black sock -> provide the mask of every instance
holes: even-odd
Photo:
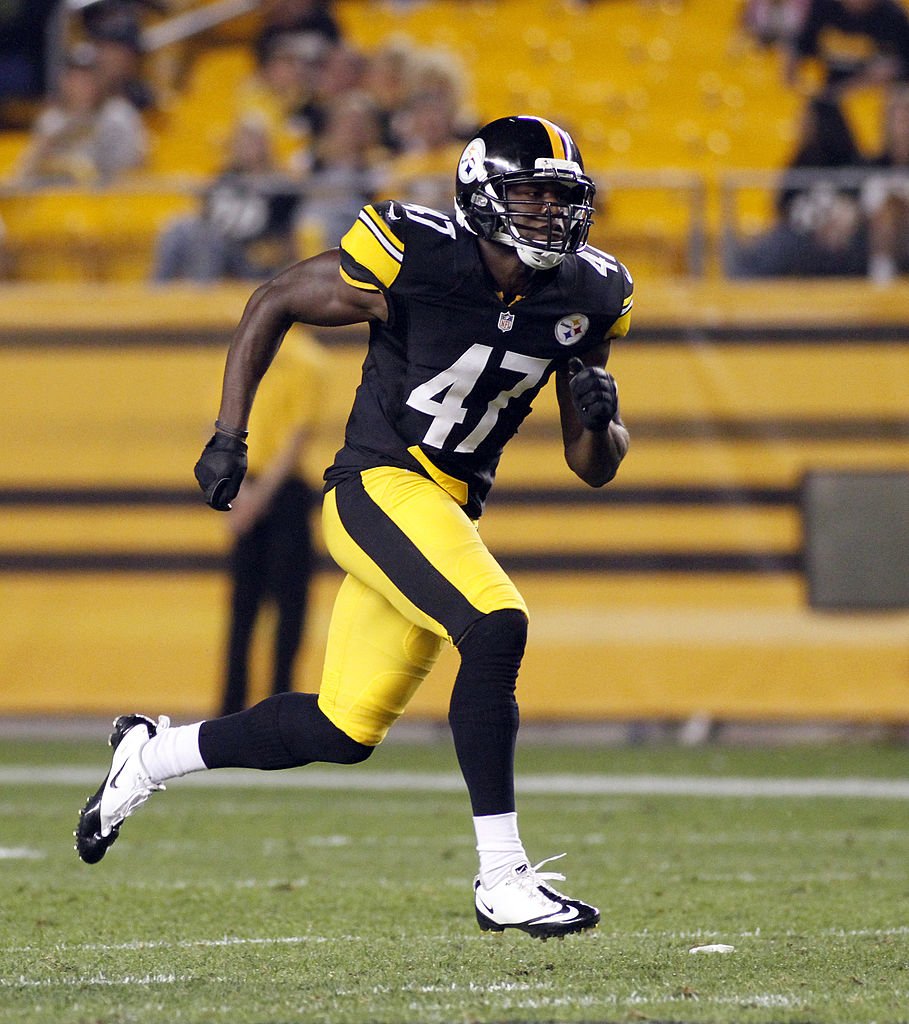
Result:
[[[461,664],[451,696],[449,720],[458,760],[466,783],[474,816],[508,813],[515,810],[514,779],[514,752],[519,722],[518,706],[515,697],[516,680],[526,642],[527,617],[518,610],[507,609],[491,613],[476,622],[458,644]]]
[[[268,698],[245,711],[202,722],[199,733],[199,749],[202,758],[208,768],[239,767],[273,770],[297,767],[316,761],[351,764],[366,760],[375,748],[356,742],[331,723],[319,708],[316,694],[282,693]]]

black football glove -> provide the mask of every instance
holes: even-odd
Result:
[[[604,368],[594,366],[590,367],[585,366],[580,358],[574,356],[568,363],[569,377],[569,385],[574,406],[584,427],[593,431],[606,430],[618,411],[618,398],[615,380]]]
[[[194,474],[204,494],[205,500],[214,510],[227,511],[231,509],[231,501],[236,497],[247,470],[247,444],[240,438],[217,431],[207,443],[194,469]]]

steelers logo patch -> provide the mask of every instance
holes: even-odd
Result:
[[[458,180],[464,183],[469,183],[474,181],[483,180],[486,176],[484,163],[486,154],[485,142],[479,138],[474,138],[467,146],[463,152],[458,165]]]
[[[555,326],[555,337],[562,346],[569,346],[575,344],[583,338],[589,327],[589,320],[584,314],[576,313],[562,318]]]

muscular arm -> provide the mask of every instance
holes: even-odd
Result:
[[[599,488],[613,479],[628,449],[630,440],[628,433],[617,412],[607,429],[594,431],[584,427],[575,408],[569,385],[570,374],[567,368],[560,368],[556,375],[556,386],[566,462],[573,472],[586,483]],[[585,365],[605,367],[611,346],[607,340],[602,345],[586,354],[583,360]]]
[[[385,297],[380,292],[363,290],[347,284],[340,276],[338,268],[338,250],[333,249],[294,265],[257,289],[250,298],[234,334],[227,356],[218,418],[220,423],[236,430],[245,430],[257,387],[276,353],[288,329],[296,322],[318,326],[340,326],[388,318]]]

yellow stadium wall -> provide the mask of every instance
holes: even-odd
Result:
[[[495,495],[530,489],[584,490],[562,463],[555,407],[548,394],[506,454],[482,532],[495,553],[526,559],[514,576],[531,606],[531,639],[519,686],[525,719],[683,718],[696,714],[743,719],[905,720],[909,715],[909,614],[904,612],[824,613],[807,607],[805,580],[792,562],[802,543],[800,515],[793,504],[728,506],[638,503],[497,503]],[[872,293],[864,283],[760,286],[666,285],[638,294],[639,316],[632,336],[616,345],[612,363],[634,444],[615,487],[749,487],[794,490],[807,468],[909,469],[906,432],[870,439],[846,430],[793,441],[760,433],[691,431],[686,424],[884,420],[905,422],[909,372],[905,342],[855,340],[828,346],[777,337],[754,345],[710,342],[711,329],[836,325],[846,333],[865,323],[899,325],[906,314],[905,292]],[[221,571],[124,571],[96,560],[105,553],[147,558],[224,554],[224,522],[200,502],[161,507],[20,500],[0,503],[0,619],[0,712],[65,714],[146,710],[188,718],[211,713],[217,705],[227,582]],[[226,342],[248,294],[247,287],[175,290],[89,286],[76,288],[27,286],[0,290],[0,375],[7,385],[0,495],[149,487],[191,490],[191,470],[214,414]],[[559,559],[719,553],[733,558],[760,552],[779,562],[775,571],[553,571]],[[329,350],[333,376],[325,433],[312,456],[323,466],[338,446],[364,347],[355,332]],[[337,574],[326,571],[318,580],[297,687],[315,689]],[[444,717],[457,655],[450,651],[413,701],[411,716]],[[256,651],[257,685],[262,693],[268,652]],[[635,437],[635,423],[664,425]]]

